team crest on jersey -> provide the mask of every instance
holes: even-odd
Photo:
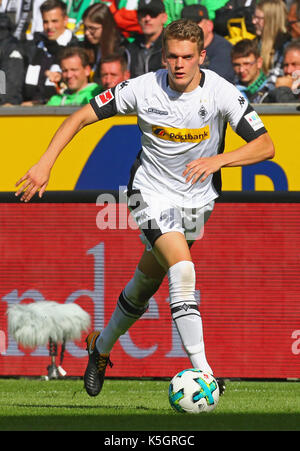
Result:
[[[164,140],[168,141],[177,142],[201,142],[210,138],[209,127],[208,125],[202,128],[198,129],[181,129],[156,126],[152,125],[152,134],[157,137]]]
[[[206,117],[208,113],[205,107],[203,106],[205,105],[201,105],[199,111],[198,110],[198,114],[202,119],[206,119],[204,118]]]
[[[96,96],[95,99],[96,102],[99,108],[106,104],[113,100],[114,96],[111,90],[112,89],[109,89],[105,91]]]

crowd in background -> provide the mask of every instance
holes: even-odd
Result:
[[[20,105],[24,106],[45,105],[82,105],[88,103],[91,98],[123,81],[165,67],[162,55],[162,33],[165,26],[172,21],[183,18],[195,21],[203,30],[206,55],[202,68],[213,70],[236,86],[251,103],[300,103],[300,0],[114,0],[108,1],[84,0],[0,0],[0,70],[6,75],[0,86],[0,106]]]

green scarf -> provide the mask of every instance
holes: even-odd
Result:
[[[260,73],[257,79],[251,84],[246,88],[246,92],[250,93],[248,94],[252,94],[256,93],[263,84],[267,78],[267,77],[261,69],[260,72]]]

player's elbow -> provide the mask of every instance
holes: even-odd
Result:
[[[267,159],[273,159],[275,156],[275,148],[273,142],[271,141],[268,147],[268,155]]]

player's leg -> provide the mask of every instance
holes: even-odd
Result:
[[[146,310],[150,299],[158,289],[166,273],[153,254],[149,251],[145,250],[132,278],[127,284],[120,294],[116,307],[107,325],[103,331],[93,331],[87,338],[87,348],[89,355],[89,360],[84,377],[84,382],[87,393],[91,396],[97,396],[102,388],[107,364],[111,363],[109,359],[109,355],[114,345],[120,336],[124,334],[143,314]]]
[[[157,261],[152,252],[145,250],[132,278],[126,285],[120,294],[116,307],[107,325],[97,340],[97,348],[100,353],[109,354],[119,337],[125,333],[144,313],[147,310],[150,298],[155,294],[161,284],[166,272]]]
[[[212,373],[212,370],[206,359],[205,349],[203,337],[203,332],[202,321],[195,297],[195,286],[196,280],[195,271],[190,252],[189,246],[183,234],[176,232],[171,232],[163,235],[157,239],[153,248],[153,252],[158,260],[167,270],[169,285],[170,303],[171,313],[182,342],[193,367]]]

